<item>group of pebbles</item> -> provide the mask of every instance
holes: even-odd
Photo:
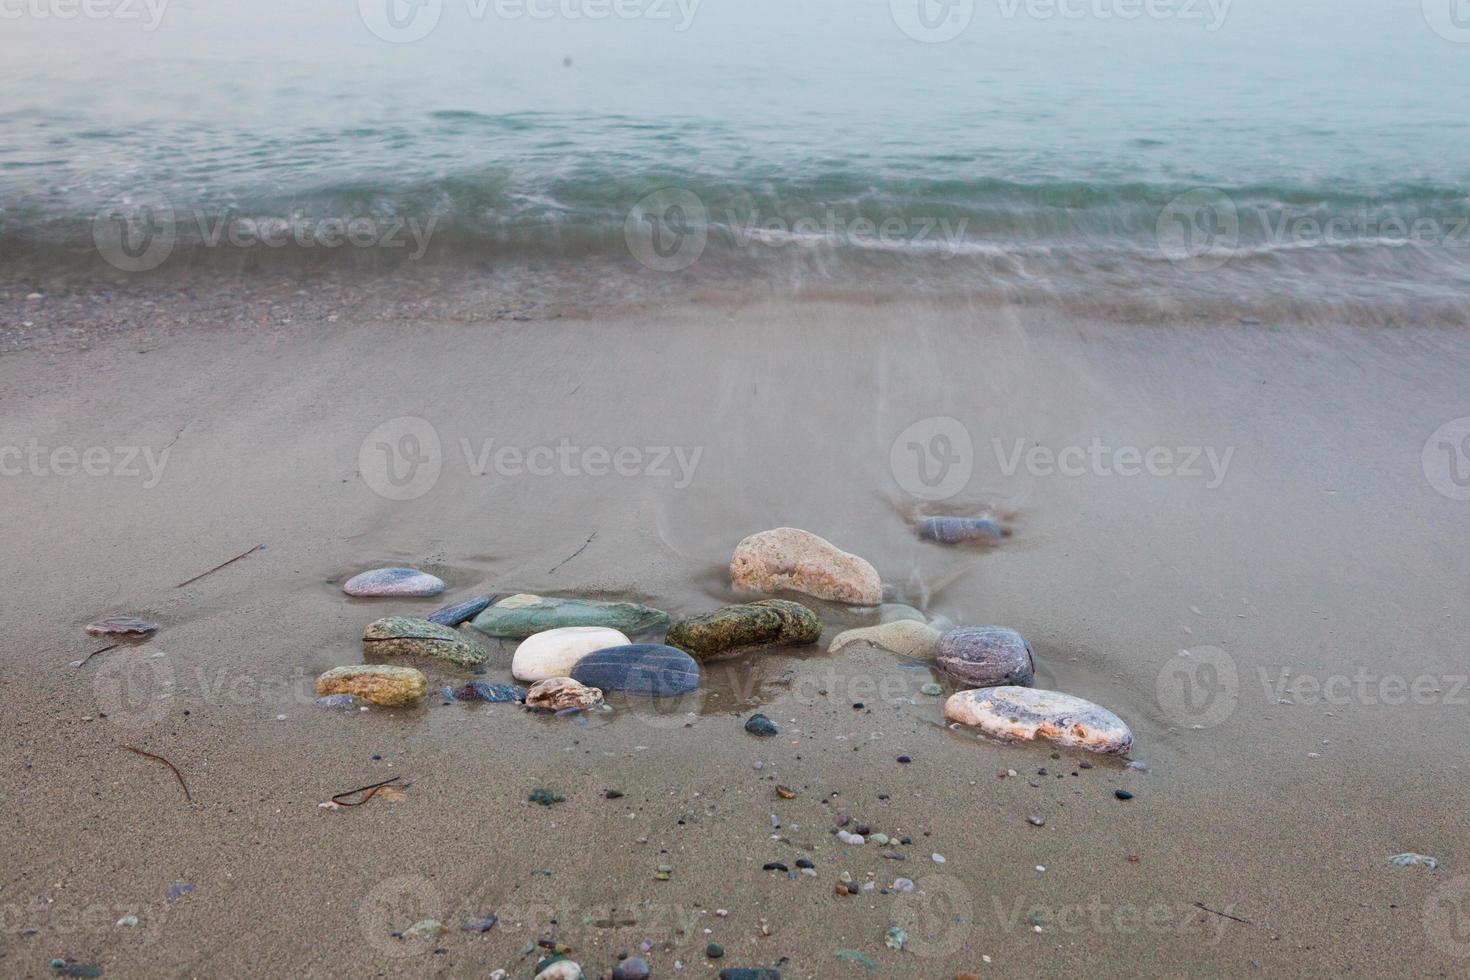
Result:
[[[421,619],[393,615],[370,623],[362,638],[364,652],[375,657],[427,657],[481,673],[489,654],[457,629],[462,623],[489,637],[520,640],[511,662],[512,676],[530,687],[472,681],[445,692],[460,700],[522,702],[533,709],[574,712],[599,706],[608,692],[652,698],[685,695],[700,687],[701,662],[769,647],[815,644],[823,629],[817,614],[801,603],[779,598],[755,599],[671,622],[668,614],[643,604],[517,594],[496,600],[484,595],[453,603]],[[881,579],[872,564],[807,531],[782,527],[754,534],[739,542],[729,565],[734,590],[748,595],[798,594],[857,607],[878,607],[880,624],[839,633],[830,643],[830,653],[860,641],[912,658],[932,659],[945,674],[967,687],[948,698],[943,712],[949,720],[1003,739],[1046,739],[1062,746],[1109,754],[1127,753],[1133,743],[1130,730],[1112,711],[1065,693],[1031,688],[1035,670],[1031,647],[1018,632],[1001,626],[959,626],[940,633],[913,607],[883,603]],[[347,707],[360,701],[394,707],[414,704],[428,692],[428,678],[414,667],[366,663],[332,668],[315,681],[321,704]],[[411,568],[381,568],[357,574],[342,586],[349,596],[422,597],[442,593],[443,580]],[[992,520],[932,516],[919,522],[920,537],[944,543],[1001,537],[1004,533]],[[629,637],[666,628],[664,642],[635,642]]]

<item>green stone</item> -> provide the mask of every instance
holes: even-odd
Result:
[[[939,696],[943,694],[944,689],[940,684],[932,682],[924,684],[921,688],[921,693],[930,696]]]
[[[411,656],[436,657],[460,666],[478,666],[488,659],[487,653],[476,645],[465,640],[455,629],[425,620],[395,616],[376,620],[367,627],[363,637],[364,648],[368,653],[384,656]]]
[[[815,613],[799,603],[777,598],[727,606],[714,611],[682,619],[670,627],[665,642],[689,653],[697,659],[708,658],[753,647],[814,643],[821,635],[822,625]]]
[[[667,624],[669,619],[666,613],[640,604],[621,602],[603,602],[573,598],[549,597],[521,594],[508,597],[490,606],[474,618],[470,626],[482,633],[499,638],[520,639],[554,628],[580,626],[612,628],[629,635],[649,630]]]

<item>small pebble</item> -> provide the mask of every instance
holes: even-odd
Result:
[[[896,761],[901,764],[907,764],[911,762],[911,758],[907,755],[899,755]]]
[[[942,854],[934,853],[930,855],[933,862],[942,864],[946,862],[946,858]]]
[[[1133,793],[1123,789],[1119,789],[1114,792],[1115,797],[1120,800],[1128,800],[1133,798]]]
[[[746,731],[759,737],[770,737],[778,734],[778,728],[763,714],[758,713],[751,716],[744,725]]]
[[[713,943],[709,943],[706,948],[706,956],[711,959],[718,959],[724,956],[724,950],[720,945]]]
[[[1045,822],[1041,817],[1031,816],[1027,818],[1027,822],[1032,825],[1038,827],[1044,826]]]

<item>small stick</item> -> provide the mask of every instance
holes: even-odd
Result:
[[[331,802],[340,806],[358,806],[364,804],[374,796],[381,789],[399,780],[401,776],[395,776],[381,782],[343,792],[331,797]],[[362,799],[355,802],[346,802],[341,798],[351,796],[358,793],[365,793]]]
[[[582,553],[590,544],[598,532],[594,531],[583,545],[565,559],[549,570],[548,574],[554,573],[558,569],[568,562]]]
[[[159,762],[168,767],[172,772],[183,790],[187,801],[192,802],[192,798],[184,778],[178,768],[168,760],[160,756],[131,746],[123,745],[122,749]]]
[[[175,588],[180,588],[193,583],[243,558],[264,547],[264,544],[257,544],[257,545],[238,555],[184,582],[178,584]]]
[[[1201,902],[1195,901],[1194,906],[1202,910],[1240,923],[1245,924],[1254,924],[1248,920],[1229,914],[1229,913],[1212,909],[1206,906]]]
[[[94,657],[117,648],[122,644],[113,644],[89,653],[84,659],[77,663],[78,668],[82,667]]]

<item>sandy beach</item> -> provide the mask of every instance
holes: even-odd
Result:
[[[1144,326],[1078,319],[1044,308],[908,303],[696,302],[589,317],[383,317],[309,296],[237,322],[200,302],[126,300],[107,331],[18,329],[0,362],[6,515],[4,826],[0,974],[44,978],[54,957],[97,965],[110,977],[249,975],[531,976],[537,941],[565,944],[590,977],[643,950],[655,976],[707,977],[729,967],[771,967],[787,978],[1118,975],[1457,976],[1470,958],[1460,911],[1470,893],[1470,825],[1459,792],[1467,735],[1465,510],[1423,450],[1439,426],[1469,413],[1470,340],[1461,328],[1194,322]],[[446,598],[517,591],[642,601],[680,617],[734,601],[726,566],[741,537],[778,525],[810,529],[877,566],[886,596],[954,624],[1003,623],[1031,640],[1041,685],[1086,697],[1118,712],[1137,739],[1127,760],[988,740],[946,726],[928,667],[862,644],[828,656],[832,636],[875,615],[818,601],[822,642],[708,665],[700,693],[663,703],[621,700],[583,719],[535,716],[515,705],[446,703],[432,693],[469,675],[435,663],[422,707],[345,713],[314,707],[311,680],[330,666],[359,662],[363,626],[384,614],[423,615],[440,600],[348,599],[340,583],[367,567],[410,564],[447,580]],[[970,442],[950,462],[969,474],[954,497],[925,505],[900,434],[954,433],[952,418]],[[919,541],[915,515],[989,509],[1016,529],[1001,547],[980,551]],[[69,666],[104,645],[81,627],[111,614],[156,619],[158,634]],[[335,794],[398,775],[403,796],[332,811],[318,806]],[[831,834],[841,809],[894,843],[845,846]],[[487,681],[508,681],[512,643],[474,635],[491,653]],[[11,290],[7,322],[44,321],[47,303]],[[767,740],[741,730],[755,709],[781,728]],[[186,779],[192,803],[166,768],[120,747],[166,756]],[[1435,856],[1438,869],[1389,864],[1402,851]],[[761,869],[800,858],[813,862],[815,877]],[[437,938],[402,934],[429,917],[449,929]],[[188,585],[179,584],[258,544],[266,547]],[[459,925],[493,912],[499,924],[480,934]],[[527,801],[537,787],[566,798],[549,808]],[[907,931],[907,949],[884,945],[892,925]],[[858,894],[833,895],[845,872]]]

